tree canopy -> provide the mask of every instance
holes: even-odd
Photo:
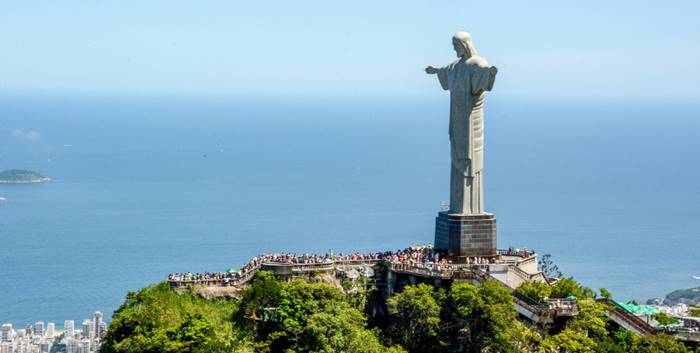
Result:
[[[534,329],[519,319],[514,306],[511,290],[495,281],[488,280],[479,285],[460,281],[441,288],[426,284],[408,285],[386,299],[375,290],[360,294],[351,282],[352,293],[326,283],[315,283],[299,280],[280,282],[272,273],[260,271],[256,274],[249,287],[241,292],[239,300],[205,300],[192,291],[176,292],[165,282],[127,295],[125,302],[115,313],[102,348],[102,353],[163,352],[167,353],[234,352],[287,353],[320,352],[376,353],[427,352],[443,353],[456,352],[541,353],[655,353],[660,352],[683,353],[690,352],[684,345],[665,335],[639,336],[614,325],[608,320],[606,304],[596,301],[594,292],[570,278],[561,279],[551,286],[545,283],[522,284],[517,291],[534,299],[577,297],[579,315],[547,327]],[[368,320],[376,306],[386,306],[385,320]],[[657,316],[660,323],[665,318]],[[359,286],[365,288],[366,281]]]
[[[538,301],[542,301],[545,299],[550,297],[552,293],[552,288],[549,284],[541,282],[523,282],[516,290],[520,293],[530,298]]]
[[[101,352],[105,353],[170,352],[244,352],[250,350],[249,339],[242,335],[232,324],[230,317],[237,308],[236,303],[225,301],[210,301],[202,299],[191,293],[177,294],[165,282],[143,289],[136,293],[129,293],[124,304],[116,311],[108,330]]]

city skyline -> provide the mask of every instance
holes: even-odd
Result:
[[[0,327],[0,353],[12,353],[16,352],[27,353],[47,353],[53,350],[53,346],[57,344],[64,346],[62,351],[68,353],[93,353],[98,351],[106,330],[107,325],[103,320],[103,315],[101,311],[96,311],[91,319],[83,319],[81,329],[76,331],[75,320],[65,320],[63,330],[56,330],[54,322],[48,322],[45,330],[43,321],[38,321],[33,324],[29,323],[24,326],[18,326],[16,330],[13,323],[3,323]]]

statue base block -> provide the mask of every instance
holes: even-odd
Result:
[[[496,220],[493,214],[466,215],[456,214],[450,214],[447,212],[440,212],[436,218],[435,244],[435,248],[442,250],[446,250],[449,256],[454,258],[467,257],[491,257],[497,255],[496,240]]]

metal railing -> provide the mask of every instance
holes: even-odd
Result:
[[[541,301],[535,299],[521,293],[516,290],[512,290],[512,294],[515,300],[527,310],[543,318],[546,317],[574,316],[578,314],[578,306],[576,300],[562,299],[548,299]]]
[[[523,250],[519,251],[521,252],[516,252],[511,250],[505,249],[498,249],[497,252],[498,255],[503,256],[521,257],[523,259],[527,259],[533,257],[537,255],[537,253],[528,252],[526,257],[525,254]]]
[[[337,266],[348,266],[373,265],[384,260],[372,259],[360,259],[356,260],[347,260],[308,264],[304,263],[284,262],[262,262],[248,269],[239,277],[228,278],[190,279],[169,280],[170,285],[175,288],[187,287],[196,285],[209,286],[241,286],[247,284],[253,277],[256,271],[260,269],[263,265],[287,265],[292,267],[292,273],[308,273],[316,271],[322,272],[335,270]]]
[[[544,303],[555,316],[574,316],[578,314],[578,306],[576,300],[562,299],[547,299]]]
[[[402,263],[390,262],[390,269],[395,272],[399,272],[424,276],[433,277],[443,278],[445,279],[452,278],[453,274],[459,269],[451,268],[450,269],[449,265],[417,264],[408,264]]]
[[[171,286],[171,287],[178,288],[188,287],[197,285],[206,286],[242,286],[252,279],[258,269],[262,266],[258,264],[249,269],[238,277],[229,278],[229,277],[220,278],[198,279],[190,279],[168,280]]]
[[[360,259],[358,260],[344,260],[334,261],[335,265],[346,266],[369,265],[373,265],[386,260],[380,259]]]
[[[680,328],[674,329],[664,331],[668,334],[673,336],[677,339],[681,340],[688,341],[700,342],[700,331],[696,331],[686,328]]]
[[[292,268],[292,273],[306,273],[319,271],[320,272],[330,271],[335,270],[335,265],[332,261],[331,263],[304,264],[290,264]]]
[[[340,266],[349,266],[374,265],[380,262],[386,262],[392,271],[438,278],[448,279],[472,269],[479,268],[487,268],[487,264],[480,265],[470,264],[437,264],[415,263],[400,263],[377,259],[362,259],[358,260],[346,260],[330,262],[307,264],[288,262],[264,262],[249,269],[239,277],[231,278],[190,279],[170,280],[171,286],[178,288],[196,285],[213,286],[240,286],[245,284],[251,280],[257,270],[266,265],[286,265],[291,267],[292,273],[296,273],[327,272],[336,270]]]
[[[358,266],[375,265],[381,262],[388,264],[388,268],[395,272],[410,274],[428,277],[446,279],[460,278],[477,279],[473,274],[487,271],[490,264],[444,264],[401,262],[390,261],[385,259],[360,259],[356,260],[341,260],[329,262],[315,263],[273,262],[262,262],[248,269],[241,276],[230,278],[192,279],[170,280],[171,286],[178,288],[196,285],[213,286],[241,286],[247,284],[253,277],[256,271],[265,265],[290,266],[293,274],[334,271],[343,266]],[[529,274],[516,267],[512,266],[520,277],[527,279],[531,278]]]

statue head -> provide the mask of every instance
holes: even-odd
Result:
[[[472,40],[471,33],[461,31],[456,33],[453,37],[453,43],[454,49],[458,57],[464,57],[469,58],[473,56],[478,56],[478,55],[473,45]]]

